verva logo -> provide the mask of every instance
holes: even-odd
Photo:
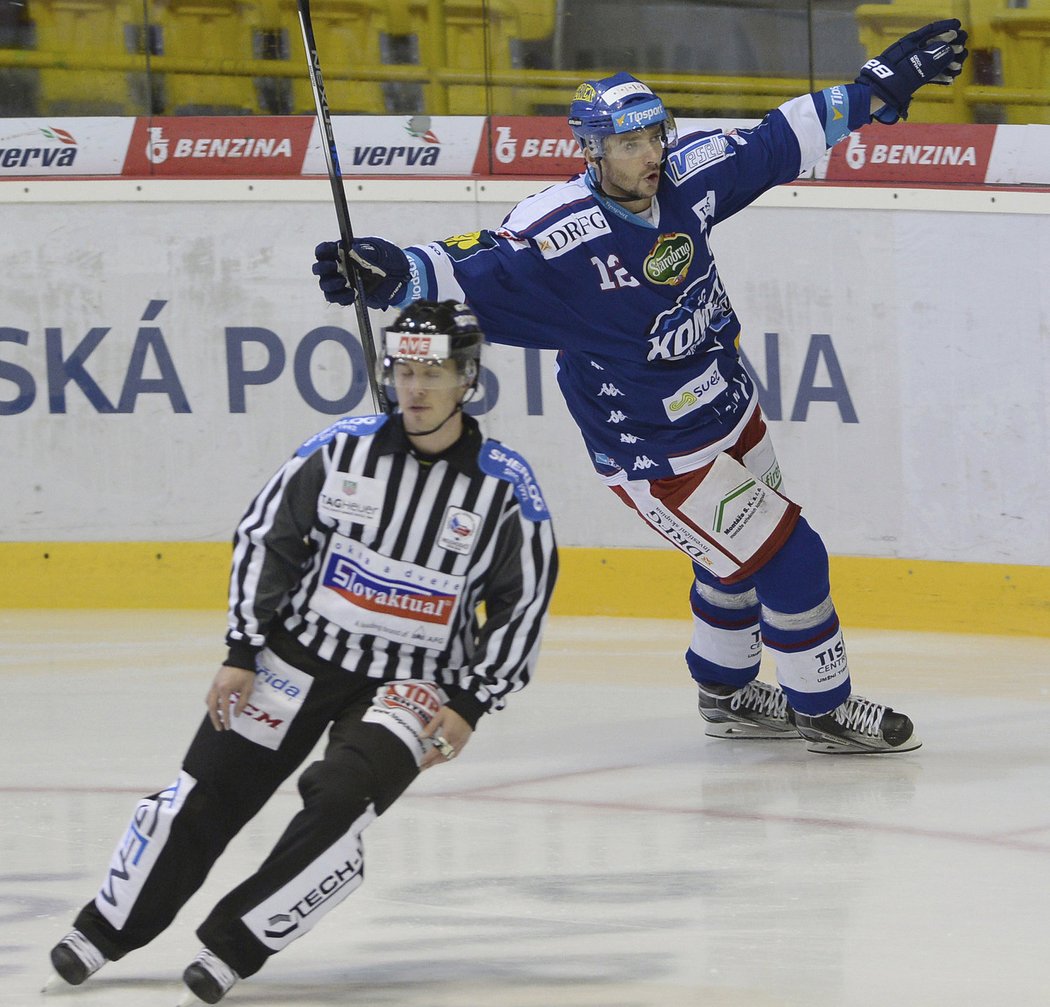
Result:
[[[483,134],[474,168],[475,174],[508,175],[536,175],[562,177],[578,174],[583,168],[583,159],[577,142],[569,131],[564,119],[555,117],[491,117]]]
[[[183,177],[299,177],[313,126],[312,118],[304,116],[260,117],[192,117],[137,119],[131,136],[122,174],[126,176]]]
[[[844,181],[929,182],[964,184],[984,184],[996,130],[996,126],[944,124],[900,124],[891,127],[873,125],[850,135],[847,141],[831,149],[826,176],[827,180]]]

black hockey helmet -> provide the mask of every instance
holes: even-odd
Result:
[[[378,361],[378,379],[383,386],[392,386],[392,367],[397,360],[405,360],[440,365],[451,358],[456,364],[457,370],[469,392],[476,390],[479,378],[481,348],[484,336],[475,316],[467,305],[453,300],[442,301],[416,300],[402,311],[394,322],[383,330],[382,355]]]

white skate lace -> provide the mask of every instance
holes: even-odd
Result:
[[[850,730],[873,737],[879,737],[883,715],[886,711],[885,707],[859,696],[851,696],[847,701],[835,709],[832,713],[838,723]]]
[[[753,680],[733,695],[729,707],[735,712],[741,707],[772,719],[786,722],[787,714],[787,698],[781,689]]]
[[[73,930],[60,942],[72,950],[88,970],[89,975],[97,971],[106,963],[106,959],[102,952],[79,930]]]

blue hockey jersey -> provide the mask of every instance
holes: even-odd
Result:
[[[499,227],[406,249],[412,273],[403,305],[416,298],[464,300],[473,308],[488,339],[497,343],[558,350],[558,382],[599,474],[653,480],[699,468],[733,443],[754,411],[758,396],[737,352],[741,326],[717,271],[709,243],[710,230],[773,186],[793,180],[822,157],[826,149],[869,121],[870,90],[852,83],[790,100],[751,129],[690,134],[668,151],[650,219],[635,215],[600,194],[588,172],[521,201]]]

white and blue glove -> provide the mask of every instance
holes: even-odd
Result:
[[[400,248],[388,241],[374,237],[353,240],[350,255],[354,268],[361,277],[365,293],[365,302],[370,308],[384,310],[401,299],[410,274],[408,257]],[[355,285],[349,279],[340,242],[321,242],[315,249],[315,262],[311,268],[327,301],[346,306],[353,304],[356,294]]]
[[[890,124],[906,117],[912,96],[919,87],[929,84],[949,85],[959,74],[968,55],[965,45],[967,35],[958,19],[947,19],[932,23],[905,36],[882,53],[864,64],[855,82],[867,85],[885,104],[874,113],[873,118],[881,123]]]

